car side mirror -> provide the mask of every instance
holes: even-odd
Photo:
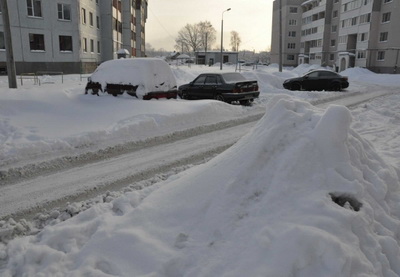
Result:
[[[310,77],[307,75],[306,75],[302,78],[307,79]]]

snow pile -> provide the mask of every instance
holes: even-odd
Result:
[[[351,83],[351,81],[355,81],[372,84],[376,84],[388,86],[399,87],[400,85],[400,79],[398,74],[377,74],[370,71],[368,69],[356,67],[357,68],[350,68],[343,71],[340,74],[344,76],[348,76]]]
[[[168,64],[164,60],[153,58],[133,58],[129,59],[120,59],[107,61],[101,64],[91,76],[91,81],[100,83],[103,89],[103,91],[107,84],[122,84],[138,86],[136,92],[137,96],[142,97],[149,92],[166,91],[177,89],[176,85],[176,81],[172,72]]]
[[[382,160],[370,144],[359,136],[351,127],[352,118],[349,110],[341,106],[331,106],[324,112],[307,103],[280,96],[269,101],[266,114],[249,134],[232,147],[207,163],[190,169],[161,183],[137,192],[131,192],[109,203],[97,205],[63,223],[47,227],[38,235],[14,240],[2,251],[10,257],[2,276],[38,275],[49,276],[315,276],[400,276],[400,248],[397,240],[400,235],[400,183],[395,171]]]

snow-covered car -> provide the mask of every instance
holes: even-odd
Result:
[[[125,93],[143,99],[148,100],[154,98],[177,98],[177,89],[176,80],[169,66],[164,60],[153,58],[130,58],[128,59],[120,59],[107,61],[101,64],[89,78],[85,90],[85,94],[94,94],[99,95],[99,91],[116,96]]]

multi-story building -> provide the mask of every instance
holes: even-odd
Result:
[[[376,72],[389,73],[399,73],[398,66],[400,62],[400,37],[397,29],[400,23],[400,1],[391,0],[274,0],[272,41],[271,52],[271,60],[275,63],[279,63],[279,24],[282,23],[282,40],[283,66],[295,66],[302,63],[317,64],[323,66],[330,66],[340,71],[350,67],[364,67]]]
[[[10,20],[14,58],[18,74],[23,73],[42,71],[59,71],[67,73],[92,72],[101,62],[117,58],[117,50],[126,49],[131,56],[144,56],[145,50],[145,24],[147,17],[147,0],[21,0],[7,1],[10,16]],[[0,10],[0,67],[5,67],[6,59],[3,23]]]

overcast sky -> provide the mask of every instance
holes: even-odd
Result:
[[[217,32],[217,45],[219,48],[221,35],[220,37],[222,12],[231,7],[231,11],[225,12],[223,16],[224,22],[224,49],[230,49],[230,31],[237,31],[240,35],[242,42],[239,49],[254,50],[257,52],[267,50],[270,46],[271,42],[272,2],[274,0],[148,0],[148,18],[146,24],[146,43],[150,43],[152,47],[156,49],[163,48],[169,51],[174,50],[175,40],[179,31],[187,24],[194,24],[203,21],[210,21]]]

